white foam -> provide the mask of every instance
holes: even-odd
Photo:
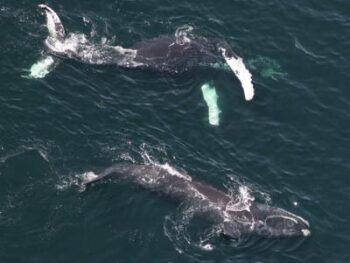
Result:
[[[246,203],[250,203],[256,199],[250,194],[250,189],[246,186],[240,186],[239,189],[240,197],[241,197],[243,202]]]
[[[68,37],[67,36],[63,42],[49,36],[46,40],[45,43],[48,48],[55,52],[60,53],[65,53],[70,52],[75,53],[77,52],[79,47],[80,47],[88,42],[86,36],[83,34],[79,34],[71,33]]]
[[[167,163],[161,165],[159,164],[155,164],[165,170],[170,174],[189,181],[192,181],[192,179],[189,175],[182,173],[174,168],[174,167],[171,166]]]
[[[212,251],[214,248],[214,246],[210,244],[206,244],[204,245],[199,246],[204,250],[207,251]]]
[[[79,181],[77,177],[68,177],[70,178],[65,178],[59,181],[55,186],[57,190],[64,191],[71,188],[73,186],[79,186]]]
[[[244,92],[245,98],[248,101],[253,99],[254,95],[254,89],[252,81],[252,76],[251,74],[243,62],[242,58],[241,58],[237,56],[237,58],[233,57],[228,57],[226,54],[226,50],[223,48],[219,48],[226,62],[237,77],[240,81]]]
[[[114,62],[121,66],[132,67],[142,66],[142,63],[134,62],[137,54],[137,50],[132,49],[124,48],[120,46],[111,46],[107,43],[107,39],[101,39],[101,44],[97,45],[90,42],[86,36],[86,35],[78,33],[71,33],[62,41],[56,39],[49,36],[45,42],[46,46],[51,50],[57,53],[65,54],[69,57],[82,60],[84,62],[92,64],[103,64],[110,63],[111,57],[105,54],[106,52],[115,51],[117,56],[119,53],[119,60],[113,61]]]
[[[190,181],[192,181],[192,177],[185,173],[183,173],[181,172],[174,167],[169,164],[170,163],[161,164],[151,158],[151,157],[145,149],[144,148],[141,154],[146,164],[150,164],[161,168],[165,170],[171,175],[176,176],[183,179]]]
[[[227,203],[225,210],[223,211],[224,219],[225,222],[230,222],[231,220],[231,216],[229,212],[242,211],[248,211],[250,214],[250,208],[251,204],[255,199],[250,193],[250,191],[248,187],[244,186],[240,186],[239,188],[239,192],[238,199],[239,200],[235,199]],[[254,226],[254,222],[253,220],[251,227],[253,230]]]
[[[88,183],[93,181],[97,179],[98,177],[98,175],[91,171],[83,173],[81,177],[84,183]]]
[[[49,162],[48,155],[47,153],[41,150],[38,150],[39,153],[42,158],[47,162]],[[0,148],[1,150],[1,146]]]
[[[190,43],[191,39],[188,36],[191,31],[193,31],[193,27],[191,26],[186,25],[178,28],[177,29],[175,33],[175,38],[176,44],[181,45],[183,45],[187,43]]]
[[[51,72],[54,67],[55,62],[53,58],[50,56],[48,56],[40,60],[31,66],[29,76],[31,78],[43,78],[48,74]]]
[[[239,189],[239,193],[238,200],[236,199],[229,202],[228,203],[226,206],[226,211],[244,211],[242,210],[250,211],[250,206],[252,201],[254,201],[254,197],[250,194],[249,188],[245,186],[240,186]]]

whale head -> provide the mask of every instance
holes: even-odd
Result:
[[[229,217],[225,219],[224,226],[224,234],[230,237],[237,238],[243,235],[250,234],[254,234],[261,236],[274,238],[293,237],[303,236],[305,237],[311,234],[309,223],[303,218],[281,208],[272,207],[260,204],[252,203],[248,210],[240,211],[229,211]]]
[[[272,237],[284,237],[303,236],[307,236],[311,234],[309,227],[310,227],[308,221],[299,216],[296,215],[281,208],[273,207],[268,206],[260,204],[256,204],[251,207],[251,211],[255,219],[255,225],[254,227],[257,233],[265,236]]]

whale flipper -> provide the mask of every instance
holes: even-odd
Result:
[[[208,116],[209,122],[211,125],[218,126],[220,122],[220,115],[221,111],[218,105],[218,96],[215,87],[212,83],[204,83],[201,87],[202,92],[204,100],[206,103],[208,107]]]
[[[47,22],[47,26],[49,33],[50,37],[63,41],[65,37],[66,36],[65,31],[60,19],[56,13],[55,11],[54,11],[48,6],[44,4],[40,4],[37,6],[45,11]]]
[[[254,89],[252,81],[252,76],[251,74],[243,62],[242,58],[233,56],[228,56],[226,53],[226,49],[222,48],[218,48],[227,63],[236,76],[240,81],[244,92],[245,98],[248,101],[252,100],[254,96]]]
[[[22,77],[37,79],[42,78],[43,78],[47,75],[58,65],[58,61],[53,58],[52,56],[48,55],[44,57],[43,57],[31,66],[30,71],[29,69],[29,74]]]

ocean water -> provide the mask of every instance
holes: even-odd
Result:
[[[43,79],[26,78],[32,65],[44,56],[45,50],[43,42],[47,35],[44,18],[37,8],[39,1],[0,0],[0,77],[0,262],[298,262],[350,262],[350,176],[350,90],[348,86],[350,78],[350,6],[347,0],[319,1],[314,0],[300,1],[275,0],[257,1],[228,0],[216,1],[157,0],[45,1],[59,14],[67,32],[82,32],[97,41],[109,41],[126,47],[144,39],[173,34],[178,28],[189,26],[199,35],[222,38],[237,48],[252,73],[256,96],[251,102],[246,102],[239,82],[230,72],[214,69],[195,69],[179,74],[169,74],[138,69],[127,69],[114,66],[94,66],[64,59]],[[79,176],[85,172],[125,161],[142,164],[151,160],[185,171],[192,177],[228,191],[243,185],[256,200],[289,210],[307,219],[311,226],[311,236],[306,238],[270,239],[253,237],[243,240],[231,240],[219,235],[200,218],[189,218],[188,211],[165,198],[132,185],[109,181],[101,182],[81,193],[79,186]],[[200,89],[206,80],[215,84],[221,113],[219,126],[211,126],[208,121],[208,110]]]

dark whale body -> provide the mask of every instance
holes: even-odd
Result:
[[[88,64],[103,65],[116,65],[129,68],[146,68],[158,71],[172,73],[177,73],[185,71],[195,66],[219,66],[231,70],[241,82],[246,100],[251,100],[254,95],[254,91],[251,74],[244,64],[242,60],[231,48],[225,41],[215,38],[209,38],[188,34],[188,30],[178,31],[172,36],[162,36],[152,39],[144,40],[137,43],[128,48],[120,46],[113,46],[107,43],[93,43],[88,40],[85,35],[76,33],[66,34],[65,30],[57,14],[47,5],[42,4],[38,6],[45,12],[49,34],[45,41],[49,53],[56,57],[74,59]]]
[[[46,41],[46,45],[48,48],[48,52],[56,56],[75,59],[86,63],[95,64],[114,64],[127,67],[145,67],[157,70],[157,71],[180,72],[196,65],[214,63],[219,61],[223,63],[225,62],[223,58],[219,53],[219,48],[224,47],[230,50],[230,47],[223,41],[208,38],[189,35],[184,33],[179,36],[162,36],[152,39],[144,40],[134,44],[129,48],[124,48],[120,46],[113,46],[106,44],[93,44],[82,35],[78,34],[67,35],[63,26],[57,14],[49,7],[45,5],[38,5],[45,11],[48,23],[49,36]]]
[[[310,234],[309,225],[306,220],[281,208],[272,207],[254,202],[245,203],[241,201],[238,195],[233,197],[223,191],[201,182],[192,179],[189,175],[178,172],[173,169],[166,166],[154,165],[140,165],[123,163],[117,164],[104,170],[97,174],[90,172],[85,174],[83,181],[84,185],[88,185],[104,178],[113,176],[136,184],[146,189],[162,193],[181,203],[185,203],[190,206],[201,211],[207,211],[221,225],[223,233],[228,236],[234,238],[238,238],[243,235],[252,234],[268,237],[281,237],[306,236]]]
[[[220,56],[218,56],[218,48],[227,44],[219,40],[200,37],[191,36],[190,41],[182,43],[174,36],[164,36],[153,39],[142,41],[132,46],[132,49],[138,50],[135,60],[136,61],[155,69],[171,72],[180,72],[197,65],[207,65],[220,62],[224,64],[224,59]]]

